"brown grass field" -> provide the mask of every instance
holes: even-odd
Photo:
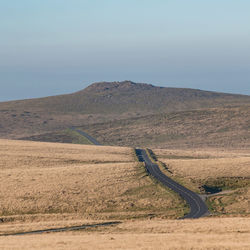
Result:
[[[46,214],[57,216],[63,214],[65,218],[71,218],[94,219],[120,219],[154,217],[175,218],[184,214],[184,203],[178,196],[155,183],[146,175],[143,167],[138,165],[132,148],[94,146],[17,141],[0,140],[0,195],[1,199],[0,206],[0,217],[5,221],[39,220],[39,216]]]
[[[202,192],[198,187],[202,184],[218,185],[227,184],[223,189],[229,189],[234,192],[210,197],[209,202],[214,215],[209,217],[196,220],[172,220],[183,215],[187,211],[184,202],[175,194],[159,185],[146,175],[144,167],[137,162],[132,148],[122,147],[100,146],[5,140],[1,139],[0,147],[0,249],[250,249],[249,186],[250,152],[246,151],[176,150],[153,150],[160,161],[165,163],[171,172],[163,171],[192,188]],[[123,223],[109,227],[103,227],[63,233],[50,233],[39,235],[13,236],[1,236],[1,234],[79,225],[106,222],[115,220]]]
[[[3,249],[177,249],[232,249],[249,249],[250,243],[250,218],[205,218],[197,220],[158,220],[160,219],[133,221],[126,221],[118,226],[82,231],[59,233],[53,233],[38,235],[16,236],[0,237],[0,248]],[[79,224],[83,221],[75,221],[71,223]],[[49,226],[48,223],[43,226]]]

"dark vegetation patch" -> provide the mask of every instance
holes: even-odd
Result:
[[[211,179],[213,178],[208,179],[205,183],[201,188],[202,191],[202,189],[207,193],[216,193],[216,191],[229,190],[234,190],[234,189],[250,187],[250,178],[242,177],[220,177],[222,178]]]
[[[222,191],[223,190],[219,187],[213,186],[203,185],[201,188],[204,190],[206,194],[214,194]]]

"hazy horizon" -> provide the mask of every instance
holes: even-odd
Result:
[[[103,81],[122,81],[126,79],[136,82],[148,83],[159,86],[202,89],[212,91],[250,95],[250,14],[250,2],[246,0],[232,1],[234,0],[206,1],[192,0],[188,1],[180,0],[139,0],[135,1],[129,0],[122,2],[111,0],[104,1],[96,0],[75,0],[71,1],[61,0],[33,0],[14,1],[0,1],[0,57],[0,101],[23,99],[70,93],[80,90],[92,83]]]

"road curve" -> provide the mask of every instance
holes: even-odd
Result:
[[[176,192],[186,201],[190,208],[190,212],[188,214],[183,217],[183,219],[190,218],[199,218],[209,214],[208,209],[205,203],[198,194],[195,193],[181,185],[162,173],[158,165],[153,163],[149,158],[145,149],[136,149],[136,153],[139,160],[140,161],[145,163],[146,168],[149,173],[150,174],[164,185]]]
[[[209,213],[208,209],[205,203],[198,194],[195,193],[181,185],[162,173],[159,168],[158,165],[153,163],[149,158],[146,152],[146,150],[142,149],[136,149],[136,153],[138,158],[140,162],[145,162],[145,166],[148,172],[159,181],[164,185],[176,192],[186,201],[190,208],[190,212],[182,218],[184,219],[189,218],[199,218],[208,215]],[[71,129],[75,131],[84,136],[95,145],[101,145],[96,139],[84,132],[73,127]]]
[[[71,130],[75,131],[88,139],[92,144],[97,145],[101,145],[97,140],[88,134],[87,133],[75,128],[76,127],[71,127]]]

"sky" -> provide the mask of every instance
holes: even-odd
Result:
[[[94,82],[131,80],[135,82],[143,82],[165,87],[182,87],[233,93],[250,94],[250,0],[244,0],[107,0],[4,0],[0,0],[0,101],[30,98],[68,93],[82,89]]]

